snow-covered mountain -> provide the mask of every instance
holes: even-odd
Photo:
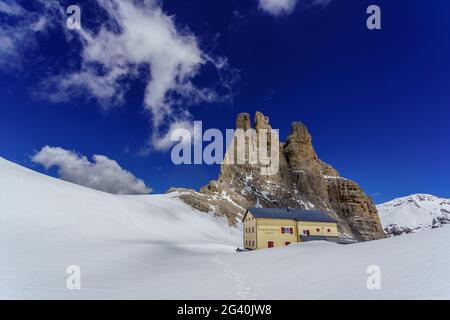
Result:
[[[242,243],[241,230],[229,227],[225,219],[196,211],[179,200],[177,194],[144,196],[115,196],[42,175],[0,158],[0,299],[274,299],[418,299],[427,298],[450,299],[450,252],[447,247],[450,240],[450,226],[405,236],[346,245],[340,245],[321,241],[294,245],[283,248],[237,253],[233,249]],[[81,273],[81,290],[69,290],[66,285],[69,275],[66,268],[73,265],[79,266]],[[381,290],[368,290],[367,283],[374,265],[381,271]]]
[[[388,235],[393,236],[439,227],[450,222],[450,199],[439,198],[435,196],[426,194],[416,194],[405,197],[398,198],[383,204],[377,205],[377,207],[383,227]]]

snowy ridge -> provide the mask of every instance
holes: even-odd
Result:
[[[406,233],[416,232],[433,228],[441,227],[442,225],[450,223],[450,200],[427,194],[416,194],[405,197],[396,199],[383,204],[377,205],[377,207],[383,227],[388,235],[400,235]]]
[[[101,291],[110,286],[120,290],[135,282],[137,291],[142,290],[139,278],[158,284],[159,270],[175,256],[187,256],[209,252],[233,252],[241,241],[241,231],[229,227],[226,219],[194,210],[179,199],[177,194],[138,196],[126,196],[112,195],[43,175],[0,158],[0,298],[33,298],[53,296],[62,290],[62,297],[71,296],[65,289],[66,268],[70,265],[79,265],[84,274],[92,278],[93,283],[99,282]],[[86,297],[96,292],[84,291]],[[176,274],[171,281],[178,281]]]
[[[229,227],[225,220],[193,210],[177,198],[177,194],[144,196],[115,196],[48,177],[19,166],[0,158],[0,299],[269,299],[420,299],[427,298],[450,299],[450,253],[448,249],[450,238],[450,226],[405,236],[348,245],[340,245],[321,241],[294,245],[283,248],[238,253],[233,250],[242,242],[242,231]],[[372,265],[380,266],[382,274],[382,290],[367,290],[367,268]],[[70,290],[65,286],[69,275],[66,271],[69,265],[78,265],[81,269],[81,290]]]

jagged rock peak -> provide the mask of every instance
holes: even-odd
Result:
[[[312,139],[310,134],[306,126],[302,123],[298,121],[294,121],[291,125],[291,129],[290,134],[287,139],[295,139],[303,143],[307,144],[307,143],[311,144],[312,143]]]
[[[360,240],[366,240],[379,239],[385,237],[378,215],[377,210],[372,201],[358,184],[348,179],[340,177],[338,172],[330,165],[320,160],[313,147],[311,135],[305,125],[300,122],[294,122],[291,127],[291,131],[285,143],[280,143],[279,161],[279,169],[277,174],[272,176],[261,175],[258,164],[222,164],[220,173],[217,181],[211,181],[198,192],[181,190],[181,199],[200,211],[210,212],[227,217],[231,225],[235,225],[249,207],[292,207],[309,210],[314,209],[326,212],[338,221],[340,233],[345,236],[350,236]],[[249,113],[242,113],[238,115],[236,122],[236,128],[246,130],[251,129],[253,124],[256,130],[271,128],[268,117],[260,112],[256,112],[253,122]],[[227,155],[237,150],[228,149]],[[271,138],[267,142],[270,149]]]
[[[306,169],[318,171],[319,167],[318,157],[316,153],[312,144],[312,139],[310,134],[308,130],[305,125],[300,122],[293,122],[291,126],[291,131],[288,137],[284,146],[283,151],[286,156],[289,166],[293,169]]]
[[[257,111],[254,116],[254,122],[253,120],[254,127],[256,130],[263,129],[271,129],[270,123],[269,122],[269,118],[262,113],[258,111]],[[236,120],[236,129],[240,129],[247,130],[252,128],[252,126],[251,117],[249,113],[239,113]]]
[[[258,111],[255,114],[254,120],[255,130],[264,129],[270,130],[271,128],[269,121],[269,118],[262,113]]]
[[[248,113],[239,113],[236,120],[236,129],[241,129],[245,131],[251,128],[250,114]]]

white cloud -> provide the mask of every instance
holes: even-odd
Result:
[[[162,9],[158,0],[95,0],[99,7],[103,9],[107,16],[106,21],[98,21],[99,27],[95,32],[84,27],[82,14],[82,30],[69,33],[79,38],[81,45],[81,69],[62,72],[46,79],[35,93],[36,96],[55,102],[67,101],[76,96],[97,100],[105,110],[124,103],[124,96],[128,88],[128,80],[138,77],[146,82],[143,104],[151,116],[152,136],[149,141],[155,147],[161,149],[158,145],[165,145],[168,140],[158,141],[165,138],[173,125],[193,120],[188,108],[201,102],[224,102],[232,97],[230,84],[235,80],[236,73],[229,66],[226,59],[215,57],[201,50],[197,38],[191,32],[176,25],[173,17],[167,15]],[[36,0],[47,7],[37,16],[16,4],[15,7],[19,8],[30,17],[26,33],[22,24],[9,28],[8,39],[0,38],[0,42],[9,45],[15,31],[21,33],[21,41],[12,41],[19,44],[32,37],[31,32],[43,32],[45,28],[66,21],[67,17],[63,8],[53,0]],[[200,88],[192,82],[207,63],[215,68],[220,84],[230,93],[218,94],[214,87],[210,87]],[[53,14],[58,6],[57,14],[49,15],[50,10]],[[14,11],[4,6],[8,12]],[[18,51],[11,47],[10,52]],[[61,26],[67,34],[66,28]]]
[[[25,9],[18,3],[14,1],[7,2],[0,0],[0,14],[9,19],[0,19],[0,68],[4,70],[14,71],[22,67],[22,63],[21,59],[25,52],[29,51],[36,45],[35,36],[39,33],[45,33],[47,29],[59,23],[61,26],[63,20],[57,19],[62,17],[63,13],[62,9],[57,1],[53,0],[37,0],[40,4],[40,12],[31,12]],[[51,16],[51,19],[46,18]]]
[[[47,169],[54,167],[58,167],[58,174],[61,179],[74,183],[102,191],[114,194],[147,194],[152,191],[142,180],[137,178],[131,173],[125,170],[114,160],[102,155],[94,155],[92,163],[86,157],[71,151],[58,147],[53,147],[45,146],[32,157],[32,161],[42,165]]]
[[[174,143],[171,139],[173,133],[177,130],[184,130],[185,132],[189,132],[190,136],[192,136],[194,131],[193,130],[193,123],[190,121],[180,121],[176,122],[172,122],[169,127],[167,131],[163,134],[156,136],[152,137],[153,140],[151,142],[153,147],[158,150],[165,151],[169,149]],[[148,153],[149,149],[143,149],[142,152],[143,154]]]
[[[296,5],[298,0],[259,0],[259,8],[264,11],[275,16],[286,14],[290,14],[294,9]]]
[[[15,16],[19,15],[23,13],[23,9],[20,6],[13,2],[8,3],[4,2],[6,1],[0,0],[0,12],[3,13],[10,15],[15,15]]]
[[[93,96],[100,99],[110,98],[119,103],[124,92],[118,82],[125,77],[133,74],[134,69],[141,64],[149,67],[149,72],[144,101],[146,108],[151,112],[154,127],[157,128],[166,121],[179,116],[174,106],[174,102],[170,94],[178,94],[188,98],[194,97],[198,93],[197,89],[193,86],[186,90],[191,84],[191,80],[198,72],[201,65],[205,64],[206,60],[193,35],[179,33],[176,28],[173,19],[164,14],[154,1],[147,1],[137,4],[130,1],[120,1],[98,0],[119,26],[121,32],[115,32],[103,26],[98,33],[94,34],[87,31],[80,32],[84,46],[82,54],[83,68],[79,73],[75,73],[66,78],[65,87],[72,86],[79,87],[82,83]],[[106,70],[100,77],[96,74],[98,63]],[[80,78],[89,81],[79,81]]]
[[[325,7],[329,4],[331,0],[259,0],[259,9],[265,12],[274,16],[278,16],[291,14],[294,10],[298,3],[302,3],[306,6],[321,6]]]

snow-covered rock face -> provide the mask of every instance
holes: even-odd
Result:
[[[407,233],[415,232],[433,228],[441,227],[442,225],[450,223],[450,199],[439,198],[435,196],[426,194],[416,194],[411,196],[395,199],[383,204],[377,205],[378,210],[383,227],[386,233],[391,236],[395,236]]]

